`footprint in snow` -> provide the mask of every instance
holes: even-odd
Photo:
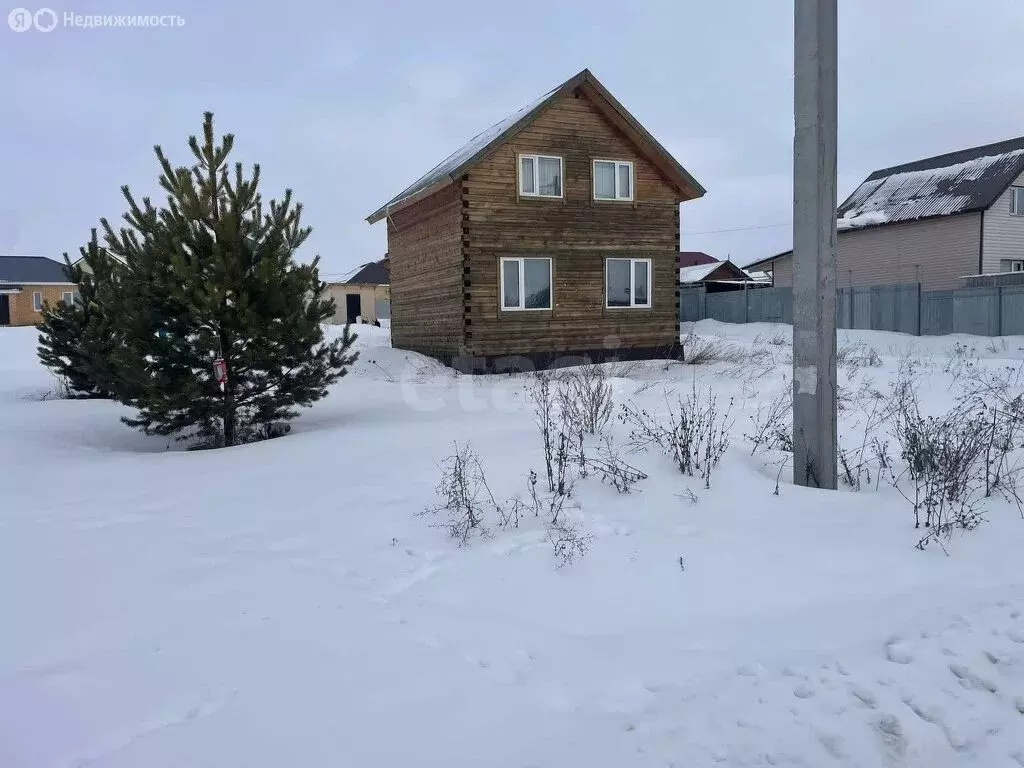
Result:
[[[745,664],[736,669],[736,674],[745,677],[757,677],[759,673],[759,665]]]
[[[938,710],[926,708],[912,697],[908,695],[902,699],[903,703],[919,718],[923,721],[930,724],[936,724],[939,719],[939,715]]]
[[[853,684],[850,688],[850,694],[866,708],[871,709],[876,709],[878,702],[878,698],[873,692],[859,685]]]
[[[950,664],[949,669],[960,681],[964,688],[975,688],[982,689],[994,694],[998,691],[998,687],[992,682],[978,675],[964,665],[958,664]]]
[[[806,685],[798,685],[793,691],[794,696],[803,699],[808,699],[814,696],[814,690],[810,687]]]
[[[907,743],[899,718],[890,714],[883,714],[874,721],[873,725],[882,740],[883,747],[888,755],[894,759],[901,759],[906,755]]]
[[[834,759],[844,761],[849,758],[844,746],[844,741],[839,735],[825,731],[815,730],[815,734],[818,740],[829,755]]]
[[[893,636],[886,642],[886,655],[889,661],[895,663],[905,665],[912,663],[914,661],[914,657],[910,649],[899,636]]]

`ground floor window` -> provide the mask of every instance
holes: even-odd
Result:
[[[612,308],[651,307],[651,259],[609,258],[606,261],[606,308]]]
[[[73,305],[75,301],[76,293],[72,291],[67,291],[62,293],[62,300],[65,305],[69,307]]]
[[[545,257],[501,258],[501,308],[506,311],[529,310],[550,310],[552,306],[552,259]]]
[[[1024,271],[1024,259],[1003,259],[1000,263],[1000,272],[1013,272]]]
[[[37,312],[42,311],[42,292],[32,292],[32,302],[33,310]]]

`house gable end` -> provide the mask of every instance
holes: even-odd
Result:
[[[584,70],[532,104],[522,109],[478,135],[390,201],[367,217],[367,222],[372,224],[386,217],[390,212],[431,195],[460,178],[475,166],[489,157],[544,114],[553,103],[566,97],[575,98],[585,94],[604,115],[606,121],[617,129],[633,143],[637,150],[657,167],[668,182],[676,188],[680,200],[694,199],[703,195],[705,190],[604,87],[588,70]]]

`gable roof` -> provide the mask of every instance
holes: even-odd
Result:
[[[875,171],[839,206],[837,227],[841,230],[986,210],[1024,170],[1024,137],[958,151]]]
[[[777,253],[767,257],[752,261],[744,265],[743,269],[749,273],[756,270],[777,260],[791,256],[793,252],[791,249]]]
[[[718,262],[715,258],[706,253],[698,251],[680,251],[677,257],[677,267],[683,268],[700,264],[708,264]]]
[[[730,261],[717,261],[707,264],[701,264],[684,267],[679,270],[679,281],[683,284],[689,284],[710,281],[749,281],[753,279],[745,272]]]
[[[379,261],[365,264],[354,274],[344,281],[344,283],[353,284],[368,284],[381,285],[390,283],[390,267],[389,260],[386,258]]]
[[[0,283],[7,283],[39,284],[48,283],[72,284],[66,273],[64,264],[45,257],[31,256],[0,256]]]
[[[391,210],[419,199],[452,183],[471,167],[485,158],[502,143],[530,124],[547,106],[558,98],[579,88],[583,89],[601,111],[640,148],[643,152],[688,199],[700,198],[706,191],[671,155],[607,90],[587,68],[531,103],[476,136],[367,217],[367,222],[372,224],[384,218]]]

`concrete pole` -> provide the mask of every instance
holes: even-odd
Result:
[[[837,83],[837,0],[795,0],[794,165],[793,252],[793,302],[794,484],[831,490],[837,487],[836,265]]]

